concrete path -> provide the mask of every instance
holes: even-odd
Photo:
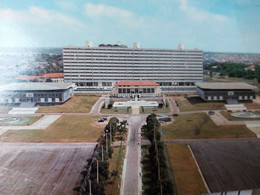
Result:
[[[124,195],[137,195],[141,194],[142,187],[141,176],[142,176],[141,171],[141,135],[140,136],[141,129],[140,129],[142,125],[145,121],[145,117],[135,116],[131,116],[128,121],[129,125],[128,145],[126,151],[126,156],[123,169],[123,182],[121,190],[121,194]]]
[[[93,105],[91,110],[89,114],[94,115],[95,115],[99,114],[102,106],[105,101],[106,97],[102,96],[101,96],[97,102]]]
[[[140,107],[138,106],[132,106],[132,115],[136,115],[140,114]]]
[[[257,135],[257,138],[260,138],[260,121],[245,121],[245,123],[247,127],[248,128],[252,131]]]
[[[0,127],[0,135],[7,131],[8,130],[30,130],[45,129],[59,118],[62,116],[60,115],[47,115],[45,116],[44,116],[34,123],[32,125],[28,126],[4,126]]]
[[[213,111],[216,113],[213,115],[209,115],[212,120],[213,120],[215,124],[219,126],[222,125],[241,125],[245,123],[242,121],[230,121],[223,116],[220,112],[221,111]]]
[[[175,100],[174,99],[173,97],[169,97],[167,98],[170,106],[171,112],[171,114],[178,114],[180,112]]]

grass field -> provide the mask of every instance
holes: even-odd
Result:
[[[19,142],[89,142],[93,142],[97,140],[101,133],[104,127],[99,126],[94,123],[94,121],[99,119],[99,117],[91,116],[62,116],[54,123],[44,130],[10,130],[6,132],[0,137],[0,141]]]
[[[247,108],[248,109],[260,109],[260,105],[259,104],[251,103],[246,103],[240,102],[243,103]]]
[[[200,174],[199,173],[197,167],[193,158],[187,145],[175,144],[167,144],[167,147],[170,158],[171,164],[173,168],[174,177],[176,182],[177,186],[178,195],[190,195],[195,194],[208,193],[206,189]]]
[[[125,152],[125,146],[120,146],[122,147],[113,147],[113,152],[112,157],[109,161],[109,170],[110,174],[113,170],[116,170],[118,172],[118,176],[112,177],[110,179],[108,183],[110,183],[106,186],[106,190],[105,190],[107,195],[119,195],[120,193],[120,189],[118,189],[118,185],[121,185],[121,180],[120,176],[122,173],[123,159]]]
[[[40,106],[40,107],[37,112],[38,113],[80,113],[86,113],[90,112],[92,107],[99,98],[101,96],[95,95],[74,95],[72,98],[65,103],[61,105],[44,106]]]
[[[174,117],[175,121],[171,124],[163,126],[161,127],[164,131],[164,139],[185,139],[218,138],[234,138],[253,137],[257,136],[252,132],[244,125],[235,125],[221,126],[217,126],[210,118],[206,113],[197,113],[195,114],[185,114]]]
[[[256,120],[260,120],[260,117],[256,118],[240,118],[234,117],[230,114],[232,114],[232,112],[221,111],[220,113],[227,119],[230,121],[245,121]]]
[[[29,118],[29,121],[23,123],[17,124],[11,124],[5,125],[7,124],[0,123],[0,126],[27,126],[32,124],[41,118],[43,116],[26,116],[26,118]],[[6,118],[15,118],[13,117],[3,117]]]
[[[100,112],[104,114],[130,114],[132,113],[132,109],[130,107],[127,111],[127,108],[120,108],[114,109],[116,108],[106,109],[102,108]]]
[[[206,110],[223,110],[225,109],[224,104],[226,103],[222,102],[206,102],[202,100],[198,97],[192,97],[185,99],[187,98],[179,97],[175,97],[175,99],[178,105],[181,112],[186,111]]]

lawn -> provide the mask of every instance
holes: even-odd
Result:
[[[252,110],[256,109],[260,109],[260,105],[255,103],[247,103],[249,102],[245,103],[241,102],[243,104],[248,108],[246,109]]]
[[[164,139],[196,139],[217,138],[236,138],[253,137],[257,136],[244,125],[236,125],[218,126],[214,123],[206,113],[194,113],[192,114],[184,114],[174,117],[175,121],[171,124],[163,126],[161,127],[164,131]]]
[[[167,144],[167,148],[173,170],[174,179],[177,186],[178,195],[190,195],[195,194],[208,193],[200,174],[199,173],[197,167],[189,149],[187,145],[177,144]]]
[[[101,96],[97,95],[74,95],[73,97],[63,104],[61,105],[44,106],[40,106],[40,107],[37,112],[38,113],[88,113],[90,112],[92,107],[99,98]]]
[[[230,114],[232,114],[232,112],[221,111],[220,113],[227,119],[230,121],[243,121],[256,120],[260,120],[260,117],[256,118],[240,118],[234,117]]]
[[[112,108],[108,109],[102,108],[100,112],[104,114],[130,114],[132,113],[132,109],[130,108],[126,109],[128,108]]]
[[[6,132],[0,136],[0,141],[19,142],[92,142],[96,142],[101,133],[104,127],[96,125],[94,121],[99,119],[99,117],[93,116],[62,116],[54,123],[44,130],[10,130]]]
[[[225,109],[224,104],[226,103],[222,102],[206,102],[201,99],[198,97],[191,97],[187,98],[179,97],[175,97],[175,101],[176,101],[179,108],[181,112],[186,111],[206,110],[223,110]]]
[[[29,118],[29,121],[17,124],[5,124],[4,122],[0,123],[0,126],[27,126],[32,124],[41,118],[43,116],[25,116],[25,118]],[[6,118],[23,118],[23,116],[18,116],[20,117],[3,117]]]
[[[121,180],[120,175],[122,174],[123,158],[125,154],[125,146],[120,146],[122,147],[113,147],[113,152],[112,157],[109,161],[109,171],[111,174],[113,170],[116,170],[118,172],[118,176],[112,177],[110,179],[108,183],[105,188],[107,189],[105,190],[107,195],[119,195],[120,193],[120,189],[118,189],[118,185],[121,186]]]

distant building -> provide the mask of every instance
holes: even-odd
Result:
[[[191,91],[195,92],[196,87],[193,83],[198,82],[202,82],[203,78],[203,62],[202,51],[197,49],[184,49],[183,44],[180,44],[178,49],[162,49],[140,48],[140,43],[134,43],[132,48],[128,48],[127,46],[118,44],[101,44],[97,47],[93,47],[92,42],[87,42],[85,47],[68,46],[63,48],[64,82],[72,82],[78,84],[77,92],[87,93],[88,92],[109,92],[117,82],[125,80],[127,81],[131,80],[136,81],[144,80],[153,81],[160,85],[162,91],[177,92],[187,92]]]
[[[39,77],[46,80],[49,79],[53,82],[59,82],[57,83],[64,82],[64,73],[47,73],[39,76]]]
[[[29,82],[57,82],[61,83],[59,82],[64,82],[64,73],[46,73],[46,74],[34,76],[20,75],[16,76],[17,81],[18,80],[21,80]]]
[[[206,82],[202,83],[196,83],[197,89],[197,93],[203,100],[208,101],[218,101],[237,100],[241,100],[239,101],[247,100],[251,100],[255,99],[255,91],[253,90],[257,89],[257,87],[244,83],[224,83],[220,82],[216,83],[212,82]]]
[[[73,96],[74,90],[76,88],[75,84],[69,83],[53,83],[49,82],[44,83],[40,82],[33,82],[29,83],[13,83],[5,85],[0,87],[0,104],[18,104],[24,102],[32,102],[38,104],[58,104],[63,103]]]
[[[159,84],[153,81],[118,81],[114,86],[112,90],[112,96],[121,97],[143,97],[160,96],[161,94],[161,90]]]
[[[245,70],[254,71],[255,71],[255,67],[257,67],[255,65],[251,65],[247,67],[246,66]]]

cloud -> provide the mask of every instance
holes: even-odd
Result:
[[[77,8],[76,4],[68,1],[62,0],[56,0],[55,2],[57,6],[58,4],[58,7],[62,8],[62,9],[71,11],[75,11]]]
[[[227,19],[227,17],[223,15],[213,13],[198,9],[199,8],[193,7],[188,5],[188,1],[186,0],[179,0],[180,4],[179,9],[187,14],[187,16],[193,20],[200,21],[214,20],[217,21],[223,21]]]
[[[127,10],[122,9],[111,6],[106,6],[101,4],[95,5],[91,3],[87,3],[86,5],[85,3],[85,10],[87,15],[91,17],[108,16],[106,17],[115,18],[128,18],[133,16],[133,13]]]
[[[52,10],[48,10],[36,7],[35,8],[34,6],[29,8],[29,10],[23,10],[21,11],[9,9],[4,9],[0,10],[0,20],[3,20],[11,22],[20,22],[37,24],[62,23],[68,25],[73,25],[79,27],[83,27],[84,25],[80,22],[74,18],[60,13]]]

